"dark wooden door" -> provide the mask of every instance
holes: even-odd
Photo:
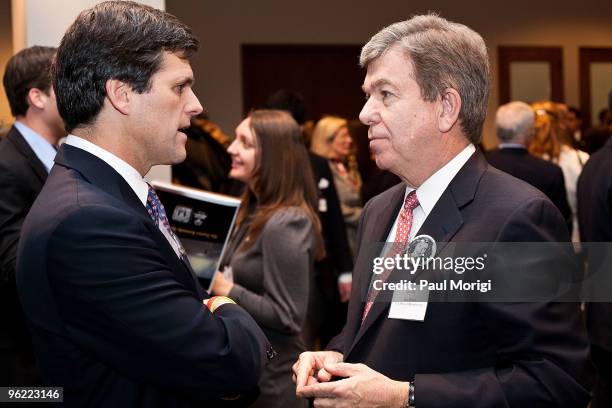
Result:
[[[306,106],[306,119],[318,120],[322,116],[328,114],[338,115],[349,119],[357,118],[365,100],[361,88],[366,72],[357,65],[361,46],[357,45],[262,45],[246,44],[241,46],[243,93],[243,110],[246,115],[250,109],[262,106],[270,94],[281,88],[300,92],[304,98]]]

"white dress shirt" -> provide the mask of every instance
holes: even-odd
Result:
[[[125,180],[135,193],[145,208],[147,199],[149,186],[137,170],[127,163],[115,155],[100,147],[82,138],[71,134],[66,139],[65,144],[84,150],[88,152],[102,160],[114,169]]]
[[[476,150],[474,144],[470,144],[451,160],[422,183],[422,185],[415,191],[420,205],[413,210],[413,216],[412,225],[409,236],[409,241],[414,238],[428,216],[437,202],[452,180]],[[385,242],[394,242],[399,216],[398,212],[392,228]],[[414,188],[406,186],[404,201],[406,197]]]
[[[19,131],[35,154],[42,163],[48,172],[50,171],[54,163],[54,159],[57,151],[49,142],[33,130],[21,122],[17,120],[14,124],[15,128]]]

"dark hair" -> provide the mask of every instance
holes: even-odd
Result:
[[[26,114],[29,107],[28,100],[28,94],[31,89],[36,88],[48,94],[51,87],[50,72],[50,68],[57,49],[53,47],[33,46],[20,51],[10,58],[6,66],[3,79],[3,83],[12,114],[14,116],[22,116]]]
[[[101,110],[106,95],[105,86],[108,79],[115,79],[125,82],[135,91],[139,93],[149,92],[151,86],[150,78],[160,69],[164,51],[175,53],[182,58],[188,58],[197,50],[199,42],[188,27],[171,14],[151,7],[129,1],[107,1],[81,12],[62,38],[52,70],[53,83],[55,88],[59,113],[63,117],[68,133],[77,127],[91,125]]]
[[[580,110],[575,107],[571,106],[569,106],[568,109],[568,111],[573,112],[577,119],[582,119],[582,114]]]
[[[272,109],[288,111],[296,122],[300,125],[303,125],[305,121],[305,107],[304,100],[301,94],[295,91],[282,89],[275,92],[269,96],[264,106],[267,109]]]
[[[238,224],[242,223],[248,216],[249,203],[256,202],[255,213],[248,230],[248,235],[252,238],[243,244],[244,249],[248,248],[259,234],[272,214],[281,208],[290,207],[298,207],[302,209],[311,221],[316,232],[317,239],[315,253],[316,259],[321,259],[324,255],[324,249],[319,218],[316,211],[318,197],[306,148],[301,142],[301,134],[298,125],[286,111],[276,110],[255,110],[250,115],[250,125],[256,140],[255,144],[258,153],[253,176],[253,191],[247,188],[243,196],[243,204],[238,216]]]
[[[601,124],[605,124],[607,118],[609,114],[609,113],[612,109],[604,108],[600,110],[598,114],[598,118]]]

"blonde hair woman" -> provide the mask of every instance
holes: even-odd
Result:
[[[571,141],[563,122],[563,117],[567,112],[567,105],[542,100],[531,105],[535,113],[535,133],[529,148],[530,153],[550,161],[560,166],[563,172],[568,201],[572,212],[572,242],[579,242],[579,228],[577,218],[577,206],[576,189],[578,179],[584,165],[589,158],[588,154],[572,147]]]
[[[328,159],[331,167],[335,185],[337,190],[346,227],[350,247],[354,254],[358,223],[362,210],[362,202],[360,193],[362,182],[357,166],[356,158],[352,150],[352,139],[349,133],[347,121],[343,118],[332,116],[327,116],[319,120],[315,127],[312,135],[311,150],[315,153]]]

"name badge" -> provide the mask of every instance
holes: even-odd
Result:
[[[392,303],[389,312],[388,318],[393,319],[399,319],[417,321],[424,321],[426,313],[427,307],[427,302],[395,302],[397,303]]]
[[[325,198],[320,198],[318,202],[318,211],[322,213],[327,212],[328,207],[327,206],[327,202]]]
[[[427,290],[415,291],[417,292],[407,291],[395,291],[392,300],[389,311],[388,318],[393,319],[399,319],[415,321],[424,321],[427,309],[429,292]]]

